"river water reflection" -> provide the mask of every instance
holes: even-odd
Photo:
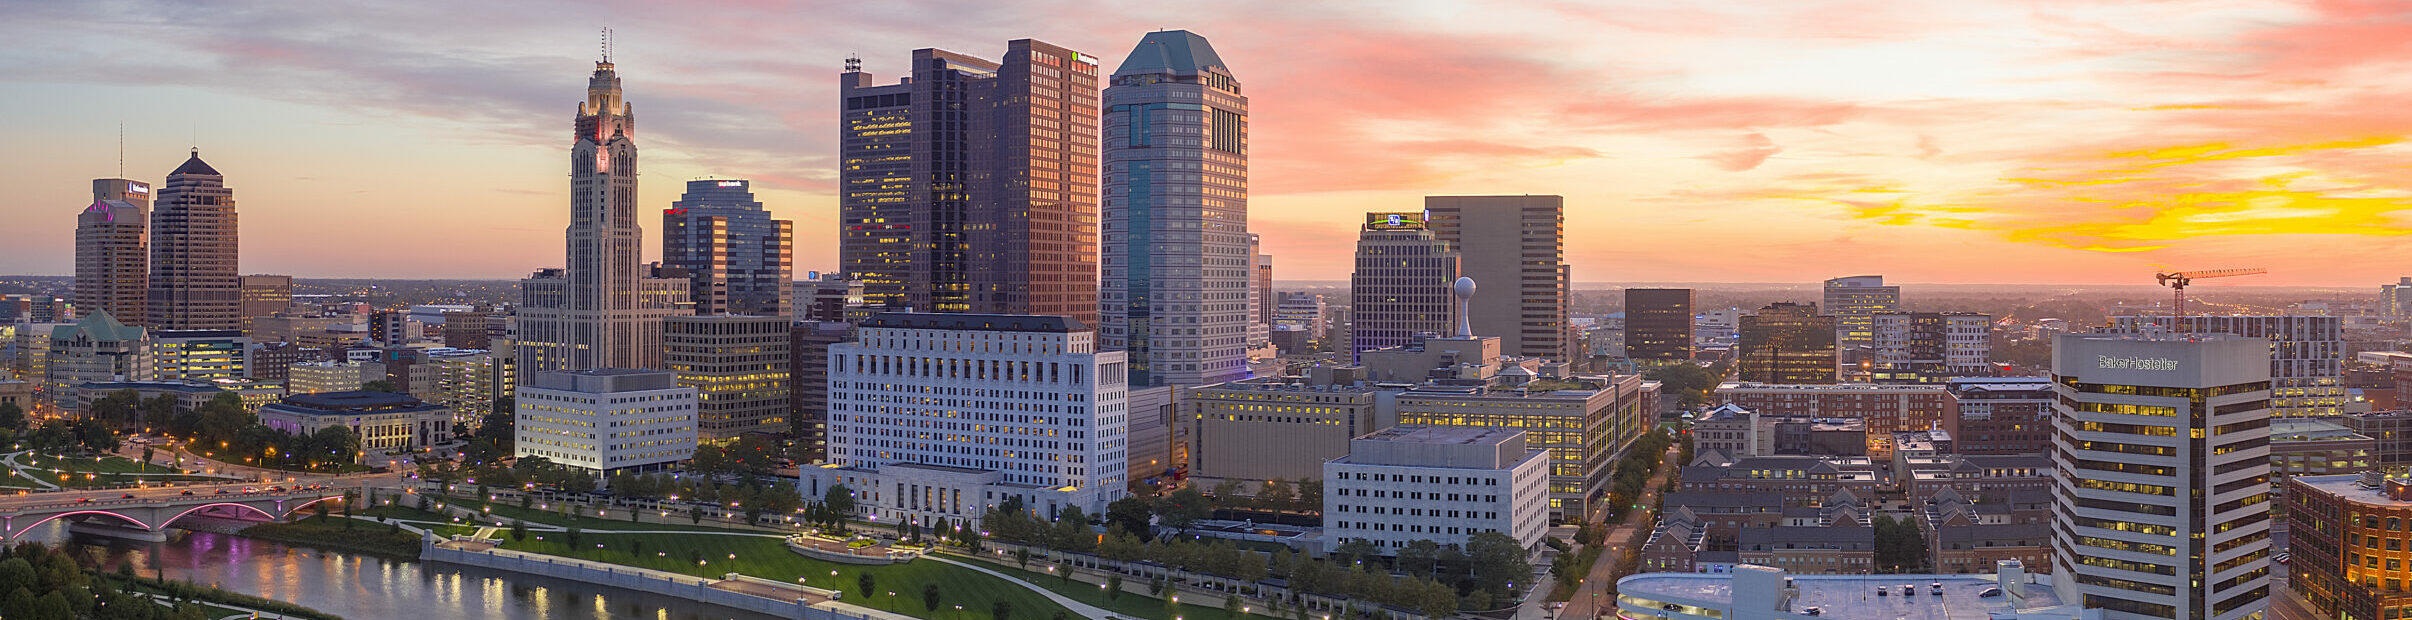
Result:
[[[394,619],[423,620],[589,620],[645,618],[659,620],[764,620],[771,617],[668,597],[574,582],[463,566],[384,559],[379,557],[305,548],[223,534],[177,530],[169,543],[152,543],[70,534],[57,520],[27,533],[30,539],[51,542],[67,540],[105,548],[109,567],[130,561],[145,577],[151,575],[153,553],[166,577],[298,604],[355,620]]]

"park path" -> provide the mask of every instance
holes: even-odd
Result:
[[[1064,596],[1053,591],[1013,576],[970,563],[959,561],[933,554],[921,556],[921,559],[942,562],[966,568],[1004,580],[1038,593],[1083,617],[1100,620],[1111,617],[1121,617],[1114,612],[1078,601]]]
[[[32,475],[26,472],[26,467],[17,460],[32,451],[20,451],[7,454],[3,462],[19,477],[29,480],[42,486],[44,490],[55,490],[61,487],[40,477]]]

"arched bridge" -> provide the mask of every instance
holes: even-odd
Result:
[[[279,521],[313,504],[331,499],[341,499],[346,492],[360,489],[364,480],[326,478],[294,480],[282,483],[246,483],[42,493],[0,496],[0,539],[12,539],[44,523],[64,517],[88,517],[149,531],[158,531],[178,519],[201,511],[230,511],[254,514]]]

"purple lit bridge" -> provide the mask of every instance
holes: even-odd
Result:
[[[65,518],[111,527],[157,533],[185,516],[200,515],[280,521],[315,503],[343,497],[346,492],[361,489],[364,479],[302,478],[279,483],[243,483],[41,493],[0,496],[0,539],[11,540],[49,521]]]

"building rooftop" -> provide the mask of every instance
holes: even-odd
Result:
[[[194,148],[186,162],[171,172],[169,176],[190,175],[222,176],[221,173],[198,157],[198,149]]]
[[[1496,444],[1510,441],[1523,432],[1518,430],[1478,427],[1450,426],[1395,426],[1357,438],[1358,441],[1383,441],[1409,443],[1450,444],[1470,445],[1479,444]]]
[[[2371,440],[2371,438],[2360,434],[2342,425],[2322,420],[2295,418],[2272,418],[2270,422],[2269,433],[2271,442],[2303,441]]]
[[[1788,575],[1798,591],[1792,610],[1821,607],[1823,617],[1835,620],[1991,620],[1997,613],[2006,617],[2019,610],[2060,606],[2060,602],[2051,587],[2031,583],[2025,588],[2024,605],[2014,605],[2009,596],[1981,597],[1979,593],[1998,586],[1994,575],[1955,574],[1949,575]],[[1619,581],[1619,593],[1646,599],[1669,596],[1732,603],[1733,576],[1725,574],[1673,573],[1642,573]],[[1916,595],[1902,596],[1898,590],[1903,585],[1913,585]],[[1943,583],[1943,595],[1933,595],[1929,584]],[[1876,596],[1873,592],[1880,587],[1893,589],[1889,596]]]
[[[1846,393],[1867,392],[1879,393],[1893,392],[1942,393],[1946,391],[1944,385],[1926,384],[1885,384],[1863,383],[1809,384],[1782,384],[1751,382],[1725,382],[1717,386],[1716,391],[1721,392],[1737,390],[1768,390],[1772,389]]]
[[[2343,474],[2322,476],[2293,476],[2290,480],[2354,503],[2401,508],[2412,507],[2412,501],[2398,500],[2389,496],[2383,486],[2373,486],[2365,483],[2365,474]]]
[[[1114,72],[1115,76],[1138,74],[1167,73],[1178,75],[1192,75],[1205,73],[1208,68],[1220,68],[1225,74],[1230,71],[1204,37],[1185,30],[1168,30],[1148,33]]]
[[[341,391],[288,396],[279,402],[268,406],[282,410],[314,414],[330,414],[377,413],[431,409],[442,409],[441,405],[426,403],[408,394],[370,391]]]
[[[1063,333],[1089,331],[1087,327],[1070,317],[1047,315],[1020,315],[883,312],[864,322],[860,327],[869,328],[939,329]]]

